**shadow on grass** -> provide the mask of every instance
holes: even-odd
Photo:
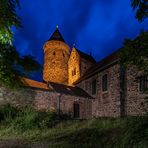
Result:
[[[85,128],[74,132],[72,132],[68,134],[62,135],[64,136],[59,136],[57,139],[53,140],[52,147],[59,147],[61,148],[63,146],[65,148],[107,148],[105,147],[110,148],[117,147],[119,143],[120,139],[121,141],[123,137],[123,130],[119,128],[108,130],[102,130],[102,131],[96,128]]]

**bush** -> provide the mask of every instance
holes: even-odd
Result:
[[[148,146],[148,118],[146,117],[137,117],[137,118],[129,120],[130,121],[128,127],[128,131],[127,129],[126,135],[123,141],[123,143],[125,146],[129,146],[130,147],[135,146],[139,148],[143,147]]]
[[[14,120],[13,121],[11,125],[14,129],[22,132],[26,130],[34,129],[39,128],[47,128],[55,126],[59,121],[60,121],[58,115],[56,113],[52,112],[44,112],[36,111],[35,109],[31,108],[26,108],[22,110],[17,118]]]
[[[27,109],[22,109],[19,113],[19,115],[12,121],[11,126],[13,129],[20,131],[24,131],[30,129],[36,128],[37,127],[36,124],[35,120],[37,115],[37,111],[36,113],[35,110],[31,108],[25,108]]]
[[[38,128],[49,128],[54,126],[58,123],[60,122],[60,117],[54,112],[37,112],[37,115],[35,121]]]
[[[13,129],[21,132],[32,129],[43,129],[50,128],[56,125],[60,122],[64,120],[70,119],[70,117],[68,115],[64,114],[58,115],[57,113],[53,112],[38,111],[31,107],[17,108],[9,104],[7,104],[0,108],[0,122],[4,122],[5,124]]]
[[[0,108],[0,122],[4,121],[8,123],[12,121],[11,120],[15,119],[17,116],[19,111],[18,108],[15,107],[9,104],[7,104],[3,106]]]
[[[8,122],[8,126],[12,127],[11,128],[21,132],[28,130],[35,129],[43,129],[50,128],[56,125],[60,122],[64,120],[70,119],[69,118],[69,116],[64,114],[58,115],[57,113],[53,112],[38,111],[31,107],[27,107],[20,109],[15,109],[17,108],[10,106],[12,105],[7,105],[2,108],[1,115],[2,116],[4,121],[10,119],[11,122]]]
[[[70,114],[66,114],[61,112],[59,116],[60,118],[60,120],[71,120],[72,118]]]

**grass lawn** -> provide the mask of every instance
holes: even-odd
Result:
[[[15,130],[11,127],[1,127],[0,130],[0,139],[6,140],[11,139],[17,139],[21,141],[23,141],[27,143],[44,143],[49,146],[47,147],[56,148],[90,148],[124,148],[147,148],[148,146],[148,127],[141,127],[137,125],[135,126],[132,124],[141,121],[140,124],[144,126],[146,126],[143,120],[144,119],[134,118],[128,118],[126,119],[97,119],[78,121],[65,121],[56,125],[56,126],[51,128],[45,129],[35,129],[27,130],[22,132],[17,130]]]
[[[83,120],[73,120],[68,117],[64,115],[60,116],[54,113],[48,112],[43,112],[37,111],[31,108],[18,109],[9,105],[7,105],[0,109],[0,148],[3,147],[7,148],[8,147],[22,148],[23,147],[44,148],[48,147],[55,148],[148,148],[148,117],[139,117],[117,118],[116,119],[110,118],[106,118]]]

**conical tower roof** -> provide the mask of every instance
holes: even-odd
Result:
[[[52,35],[48,41],[52,40],[56,40],[60,41],[65,42],[62,36],[62,35],[59,30],[58,27],[57,27],[55,31]]]

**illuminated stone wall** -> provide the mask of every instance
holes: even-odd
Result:
[[[71,85],[75,82],[82,76],[83,76],[90,67],[94,65],[95,64],[91,62],[84,59],[85,58],[80,57],[80,56],[76,49],[73,47],[70,57],[68,64],[68,83]],[[76,70],[76,72],[73,76],[74,69]]]
[[[47,82],[49,81],[59,83],[67,84],[68,80],[68,66],[69,54],[69,49],[68,45],[63,42],[59,41],[52,40],[47,42],[46,42],[44,46],[44,59],[43,76],[43,80]]]
[[[100,72],[88,79],[83,81],[77,85],[80,87],[93,97],[96,98],[93,100],[92,107],[92,116],[97,117],[119,117],[120,115],[120,68],[119,63]],[[104,75],[107,74],[108,76],[108,90],[104,92],[102,90],[102,76]],[[92,95],[92,82],[95,78],[97,83],[96,86],[96,94],[94,95]]]
[[[78,53],[74,47],[72,50],[68,64],[68,82],[70,85],[74,83],[73,82],[77,81],[80,77],[80,57]],[[74,76],[73,74],[74,68],[76,70],[76,74]]]

